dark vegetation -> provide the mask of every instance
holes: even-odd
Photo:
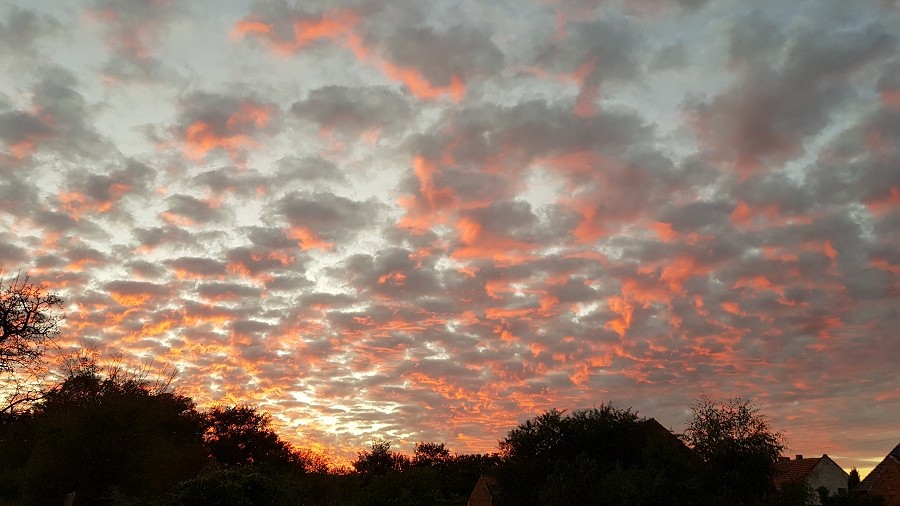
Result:
[[[68,361],[63,379],[54,385],[31,389],[15,377],[37,370],[45,348],[57,331],[61,301],[41,287],[17,279],[0,293],[0,370],[8,373],[0,385],[7,397],[0,413],[0,505],[62,505],[68,493],[75,492],[75,504],[155,505],[464,505],[480,476],[489,475],[497,479],[497,497],[504,505],[808,505],[817,492],[787,487],[777,494],[772,485],[772,465],[785,448],[782,437],[750,401],[737,398],[718,403],[704,397],[691,407],[693,415],[686,432],[680,436],[632,411],[603,404],[591,409],[568,412],[553,410],[523,422],[499,442],[499,453],[487,455],[455,455],[442,443],[420,442],[411,456],[393,450],[389,441],[374,441],[370,448],[359,451],[351,469],[331,469],[322,457],[298,450],[280,438],[271,427],[269,416],[250,406],[217,406],[201,411],[190,398],[173,392],[168,375],[152,382],[147,372],[131,373],[121,367],[100,368],[89,356]],[[879,504],[877,497],[826,496],[820,502],[830,505]]]

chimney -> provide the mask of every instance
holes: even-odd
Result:
[[[798,454],[796,455],[795,456],[796,460],[800,460],[803,459],[803,455],[799,454]]]

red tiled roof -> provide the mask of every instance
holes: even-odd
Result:
[[[815,458],[803,458],[792,460],[784,460],[776,462],[774,468],[773,479],[776,489],[780,491],[785,484],[794,483],[804,483],[810,473],[820,461],[823,457]]]
[[[898,445],[877,465],[855,489],[858,493],[882,496],[885,506],[900,506],[900,445]]]

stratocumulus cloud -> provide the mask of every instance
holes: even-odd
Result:
[[[899,410],[900,180],[900,12],[892,2],[858,0],[797,3],[718,0],[637,1],[419,2],[117,2],[95,0],[55,7],[14,0],[0,15],[0,199],[0,267],[6,277],[19,270],[61,292],[69,307],[62,348],[90,347],[134,365],[152,359],[178,368],[177,386],[202,403],[250,403],[272,413],[285,439],[344,458],[377,436],[409,449],[414,441],[439,441],[460,452],[487,452],[517,422],[551,408],[577,409],[608,401],[639,410],[680,431],[696,398],[741,395],[757,400],[797,453],[833,455],[844,467],[868,468],[900,439],[891,415]]]

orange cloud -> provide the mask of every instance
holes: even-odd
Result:
[[[387,77],[403,83],[417,98],[434,100],[446,95],[450,97],[454,102],[458,102],[464,97],[466,90],[466,86],[458,76],[453,75],[449,84],[442,86],[437,86],[428,81],[418,70],[397,65],[387,61],[382,61],[380,67]]]
[[[293,21],[293,40],[280,39],[275,33],[272,25],[256,19],[250,18],[239,21],[232,32],[232,37],[237,38],[252,35],[264,40],[279,54],[293,54],[310,44],[316,41],[325,39],[351,50],[359,61],[370,63],[391,79],[402,83],[412,94],[421,99],[434,100],[447,96],[455,102],[459,102],[465,94],[467,88],[459,76],[453,75],[447,85],[436,85],[425,78],[419,70],[399,65],[371,52],[357,31],[360,15],[352,10],[336,8],[324,14],[320,18],[306,17]]]
[[[249,136],[244,134],[231,134],[221,135],[215,132],[212,126],[205,122],[199,121],[192,124],[185,132],[185,154],[194,161],[199,161],[210,151],[217,148],[222,148],[229,152],[232,158],[237,158],[239,152],[255,147],[258,143]]]
[[[607,299],[607,303],[610,310],[617,314],[619,317],[608,321],[604,327],[610,328],[624,338],[626,333],[631,326],[634,309],[632,305],[623,297],[614,296]]]
[[[434,176],[438,170],[435,162],[429,160],[421,156],[416,156],[413,160],[413,171],[419,181],[421,195],[424,197],[429,206],[433,209],[446,206],[452,202],[453,196],[452,190],[445,188],[437,188],[434,181]]]
[[[240,159],[243,152],[255,148],[258,144],[253,134],[266,126],[271,115],[271,110],[268,106],[245,102],[228,118],[223,126],[219,126],[200,120],[193,123],[185,129],[183,151],[186,156],[194,161],[200,161],[211,151],[217,149],[224,149],[232,159],[236,160]]]
[[[892,89],[886,89],[881,91],[881,98],[882,104],[887,107],[894,108],[900,108],[900,88],[894,88]]]
[[[112,209],[113,204],[132,189],[131,185],[117,183],[110,186],[110,199],[106,200],[98,200],[78,191],[61,192],[57,197],[62,207],[74,221],[79,221],[82,215],[86,213],[105,213]]]
[[[303,250],[318,249],[331,250],[335,247],[333,244],[324,240],[314,231],[308,227],[298,226],[287,229],[286,236],[291,239],[298,241],[298,246]]]
[[[458,220],[456,227],[460,244],[450,255],[454,258],[460,260],[479,258],[487,258],[491,259],[500,265],[506,265],[517,264],[534,257],[533,250],[538,249],[536,245],[510,238],[500,236],[485,231],[480,223],[469,217],[463,217]]]
[[[656,233],[660,240],[664,242],[671,242],[678,236],[677,232],[673,231],[671,223],[658,222],[654,222],[649,225]]]
[[[31,140],[22,140],[15,143],[8,145],[8,148],[13,157],[20,160],[27,158],[36,151],[37,145],[35,141]]]
[[[871,213],[877,215],[882,215],[891,210],[900,208],[900,187],[894,186],[890,188],[890,192],[880,198],[876,198],[868,200],[865,203]]]
[[[413,171],[419,182],[419,195],[413,195],[399,198],[398,203],[407,211],[397,224],[399,228],[408,229],[417,234],[421,234],[429,230],[435,225],[446,221],[445,211],[450,207],[454,200],[454,196],[452,190],[448,188],[438,188],[433,178],[438,170],[436,163],[421,156],[415,156],[413,160]]]

